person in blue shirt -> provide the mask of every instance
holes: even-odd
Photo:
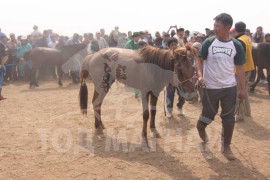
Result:
[[[5,47],[1,42],[0,44],[0,101],[5,99],[7,99],[3,97],[2,94],[2,89],[3,79],[3,75],[5,71],[4,60],[5,55],[6,57],[6,52]]]

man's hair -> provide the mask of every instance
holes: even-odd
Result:
[[[177,29],[177,32],[185,31],[185,29],[184,28],[181,28]]]
[[[270,33],[266,33],[265,35],[265,39],[267,36],[270,36]]]
[[[174,42],[177,43],[178,43],[178,40],[175,38],[168,38],[167,43],[168,46],[170,46],[170,44]]]
[[[216,21],[218,21],[225,25],[229,25],[232,26],[233,22],[233,20],[231,16],[231,15],[224,13],[222,13],[218,15],[213,19]]]
[[[245,23],[240,21],[240,22],[235,23],[235,29],[237,32],[244,33],[246,30],[246,24]]]

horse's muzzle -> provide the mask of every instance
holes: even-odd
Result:
[[[184,98],[188,101],[190,101],[199,97],[197,92],[196,91],[194,92],[188,93],[184,93]]]

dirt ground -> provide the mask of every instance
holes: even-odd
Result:
[[[270,179],[270,98],[266,90],[266,85],[259,85],[255,94],[250,96],[252,111],[252,117],[246,118],[244,122],[236,123],[233,139],[232,148],[237,160],[230,162],[222,155],[220,143],[221,131],[221,121],[219,117],[206,129],[210,137],[210,142],[207,147],[203,147],[199,138],[195,125],[202,106],[198,103],[193,104],[185,103],[184,108],[185,116],[178,116],[175,107],[172,118],[168,119],[163,115],[164,95],[162,91],[158,101],[156,121],[157,128],[161,135],[160,139],[155,139],[148,128],[149,149],[141,146],[142,109],[140,100],[134,98],[133,90],[120,84],[114,84],[107,96],[102,107],[102,118],[106,128],[103,133],[95,130],[93,113],[91,102],[93,91],[93,84],[88,80],[89,100],[89,109],[87,117],[80,115],[78,100],[79,85],[70,84],[70,81],[66,80],[63,87],[59,87],[55,81],[49,81],[41,83],[39,88],[29,89],[27,82],[19,82],[3,86],[3,95],[8,98],[0,103],[0,179],[6,180],[11,179],[115,179]]]

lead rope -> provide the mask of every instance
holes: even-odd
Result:
[[[236,115],[238,113],[239,115],[239,108],[240,106],[243,102],[236,103],[232,108],[232,109],[225,113],[221,114],[220,114],[216,111],[215,110],[211,102],[210,103],[210,99],[207,91],[206,85],[204,84],[205,83],[201,84],[201,86],[204,90],[204,95],[206,95],[206,97],[211,109],[212,109],[213,113],[214,111],[216,115],[225,116],[229,114],[233,111],[234,111],[234,115]],[[235,112],[234,110],[235,108]]]

